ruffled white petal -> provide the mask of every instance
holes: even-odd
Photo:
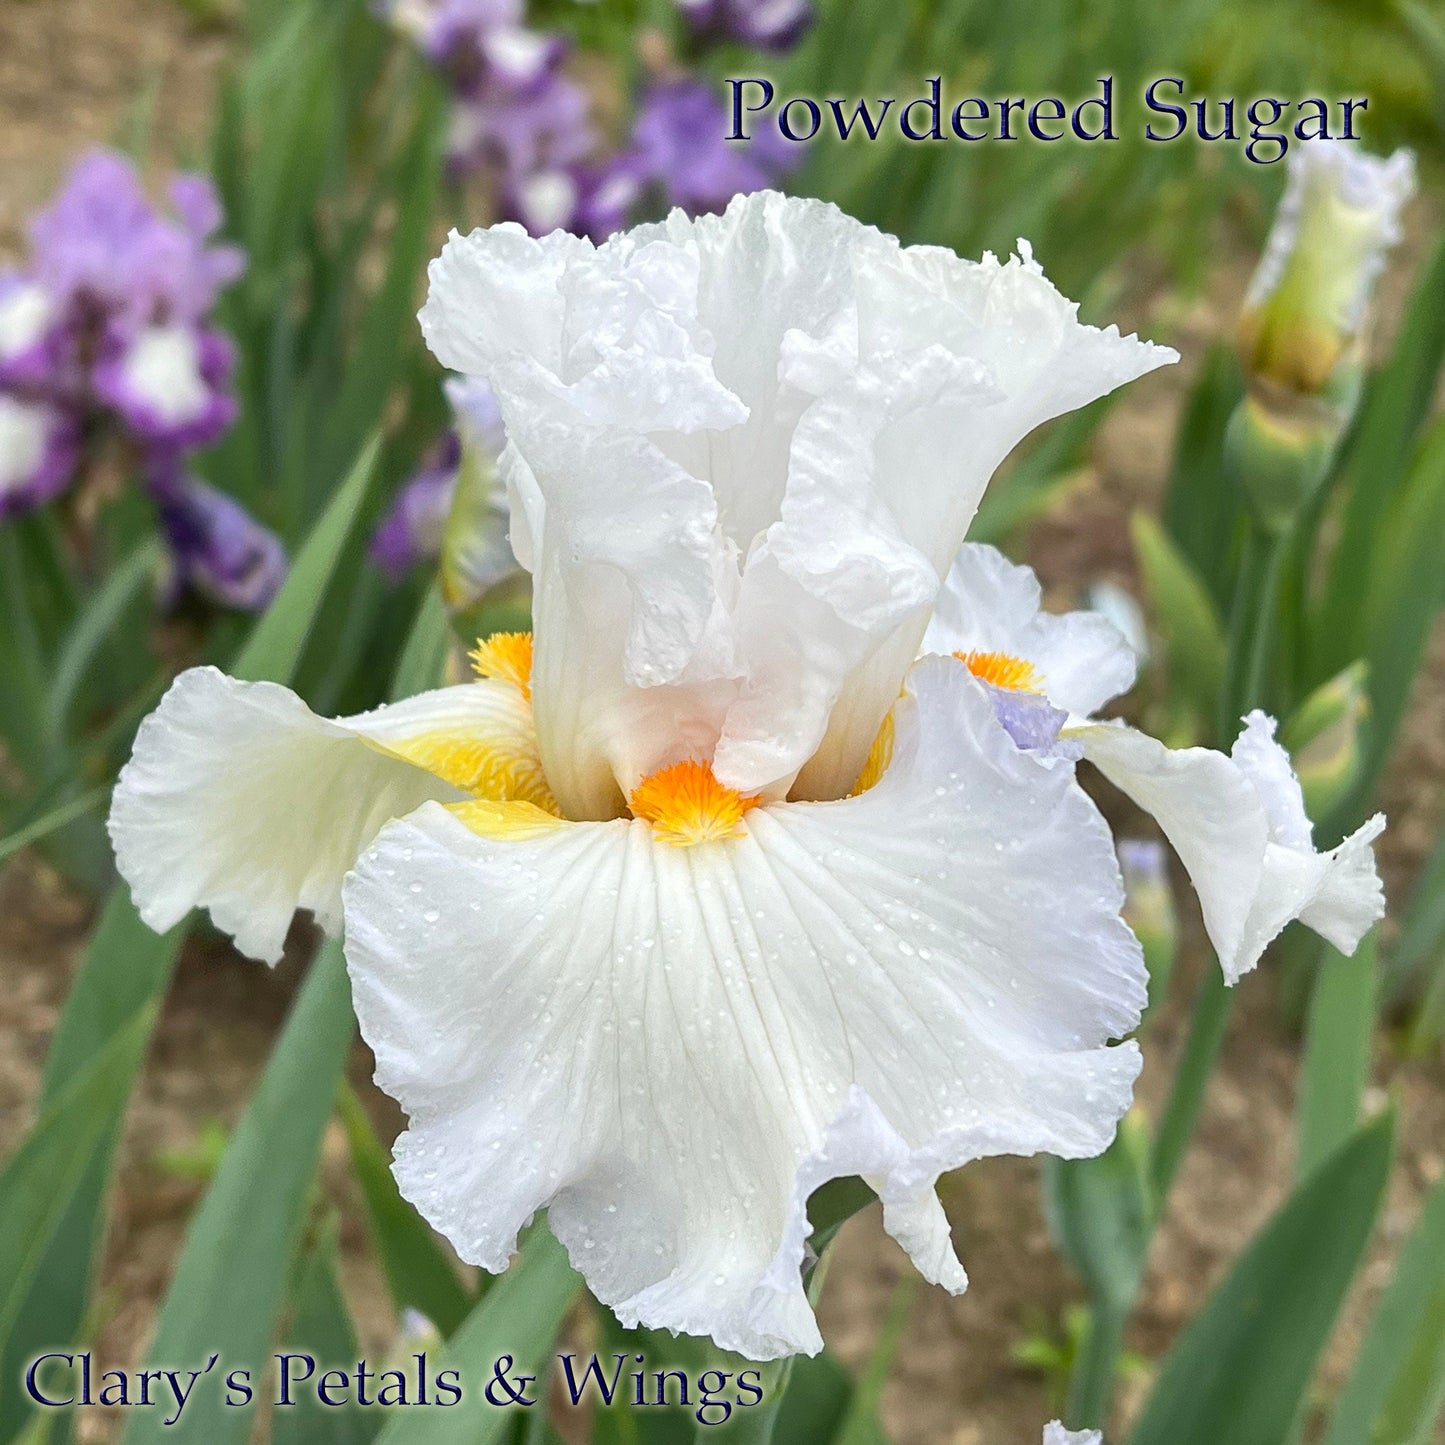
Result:
[[[1041,588],[1031,568],[1015,564],[990,545],[965,543],[960,549],[937,600],[923,643],[923,652],[941,654],[972,651],[1009,653],[1034,665],[1048,699],[1064,711],[1087,718],[1113,698],[1129,691],[1135,679],[1138,658],[1121,632],[1101,614],[1087,610],[1055,615],[1041,609]]]
[[[1078,325],[1074,311],[1029,261],[966,263],[946,252],[913,252],[821,203],[760,193],[739,199],[720,217],[673,217],[594,247],[567,237],[535,242],[513,227],[452,237],[434,268],[422,327],[444,363],[487,379],[498,394],[510,443],[501,463],[513,504],[513,548],[534,574],[537,657],[534,692],[542,757],[568,817],[614,818],[637,779],[691,752],[715,759],[719,777],[744,792],[826,798],[848,793],[918,646],[932,597],[998,460],[1034,425],[1173,358],[1173,353]]]
[[[1153,815],[1183,863],[1198,894],[1207,931],[1229,983],[1255,967],[1266,947],[1291,920],[1299,919],[1348,955],[1385,909],[1371,844],[1385,826],[1378,814],[1333,851],[1316,853],[1298,785],[1284,750],[1273,740],[1274,720],[1252,712],[1231,756],[1202,747],[1172,750],[1151,737],[1119,724],[1090,724],[1067,728],[1065,736],[1082,744],[1085,756],[1128,796]]]
[[[276,684],[239,682],[207,666],[182,673],[137,734],[134,751],[116,786],[108,825],[119,868],[147,925],[165,931],[199,905],[248,957],[277,962],[295,910],[310,909],[327,932],[340,931],[342,877],[384,824],[429,800],[456,801],[482,793],[544,799],[526,703],[518,689],[502,683],[477,683],[435,691],[357,717],[334,720],[319,718],[292,692]]]
[[[1304,806],[1303,793],[1287,753],[1275,738],[1276,722],[1259,710],[1252,710],[1245,719],[1245,725],[1231,749],[1231,758],[1251,784],[1267,819],[1271,840],[1298,851],[1311,851],[1313,847],[1313,828]]]
[[[720,1344],[759,1359],[821,1346],[800,1282],[807,1194],[830,1176],[860,1172],[880,1191],[886,1222],[927,1276],[958,1290],[964,1283],[933,1188],[939,1173],[978,1156],[1007,1152],[1089,1155],[1107,1146],[1140,1064],[1135,1046],[1106,1047],[1135,1026],[1145,993],[1139,945],[1118,917],[1123,896],[1108,830],[1065,764],[1021,753],[998,726],[981,686],[953,663],[922,663],[897,711],[893,765],[865,795],[832,804],[773,804],[746,813],[742,837],[680,849],[658,842],[644,822],[549,823],[539,816],[473,833],[443,807],[427,807],[382,831],[346,883],[347,949],[359,1019],[378,1060],[377,1079],[411,1118],[395,1157],[401,1189],[466,1258],[496,1271],[507,1263],[519,1227],[540,1207],[592,1288],[623,1320],[713,1336]]]

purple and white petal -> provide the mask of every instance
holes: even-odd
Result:
[[[48,403],[27,401],[0,390],[0,518],[21,514],[39,507],[64,491],[74,476],[80,454],[79,428],[72,417]]]

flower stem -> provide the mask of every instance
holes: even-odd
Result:
[[[1172,1185],[1192,1137],[1207,1086],[1221,1047],[1232,999],[1220,968],[1210,965],[1197,991],[1187,1038],[1155,1138],[1152,1162],[1156,1225],[1163,1214]]]
[[[1066,1409],[1067,1422],[1071,1428],[1104,1428],[1123,1345],[1124,1328],[1130,1311],[1130,1301],[1119,1303],[1098,1299],[1091,1306],[1087,1328],[1070,1378]]]
[[[1289,535],[1281,535],[1269,539],[1260,590],[1254,610],[1254,621],[1240,693],[1235,700],[1235,713],[1242,713],[1252,707],[1269,705],[1269,671],[1281,599],[1282,586],[1290,549]]]

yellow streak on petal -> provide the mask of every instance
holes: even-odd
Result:
[[[509,682],[518,687],[527,699],[531,698],[531,677],[533,657],[533,641],[531,632],[502,632],[480,641],[470,655],[475,673],[481,678]]]
[[[561,812],[547,783],[538,758],[507,744],[510,740],[445,732],[438,732],[405,739],[388,740],[385,750],[429,771],[453,785],[482,799],[521,800],[557,816]]]
[[[857,796],[872,788],[883,776],[892,760],[895,736],[895,724],[891,710],[885,717],[871,746],[867,759],[850,796]]]
[[[759,796],[744,797],[738,790],[724,786],[717,779],[708,763],[687,759],[646,777],[633,791],[628,802],[634,816],[651,824],[658,840],[679,847],[741,836],[743,815],[761,801]]]
[[[1044,681],[1030,662],[1008,653],[989,651],[954,652],[955,657],[966,665],[974,676],[999,688],[1032,693],[1042,693]]]
[[[516,800],[503,802],[478,800],[447,805],[449,811],[474,832],[481,836],[498,840],[521,841],[540,836],[569,825],[567,821],[528,802]]]

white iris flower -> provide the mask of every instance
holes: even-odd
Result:
[[[594,1292],[624,1320],[705,1335],[758,1360],[822,1345],[801,1281],[808,1195],[830,1177],[861,1174],[882,1197],[885,1224],[928,1278],[960,1291],[965,1282],[934,1187],[940,1173],[987,1154],[1097,1154],[1128,1105],[1140,1058],[1131,1042],[1146,983],[1107,826],[1076,781],[1069,747],[1020,747],[995,706],[1009,670],[917,656],[940,589],[991,472],[1036,424],[1175,358],[1166,350],[1084,326],[1029,258],[971,264],[939,249],[907,249],[825,205],[757,193],[716,217],[674,218],[594,246],[561,233],[535,241],[513,226],[452,238],[434,268],[423,328],[443,364],[489,381],[502,406],[515,553],[533,575],[535,638],[503,635],[477,649],[478,680],[351,719],[323,721],[283,688],[187,672],[142,728],[111,813],[118,860],[147,922],[162,929],[199,904],[251,954],[275,960],[296,906],[345,931],[357,1011],[383,1086],[410,1115],[394,1161],[401,1189],[470,1262],[502,1270],[526,1221],[540,1208]],[[1067,705],[1084,717],[1111,695],[1083,679]]]

